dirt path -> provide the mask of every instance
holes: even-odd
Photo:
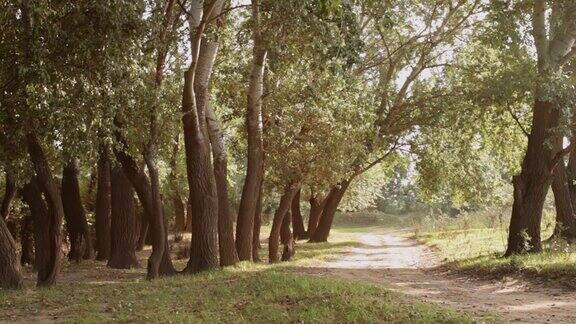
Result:
[[[576,293],[556,289],[524,285],[516,281],[482,281],[459,275],[449,274],[438,268],[440,263],[431,249],[403,236],[401,232],[363,233],[359,238],[363,246],[349,249],[340,259],[303,269],[304,272],[312,275],[331,276],[381,283],[391,289],[418,298],[423,301],[434,302],[471,313],[481,318],[489,319],[496,315],[496,322],[543,323],[576,323]]]

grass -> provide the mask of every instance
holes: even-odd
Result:
[[[317,244],[298,243],[295,261],[273,265],[242,263],[235,267],[188,276],[183,275],[151,281],[144,280],[144,269],[126,270],[107,269],[103,263],[91,261],[66,266],[60,283],[53,287],[41,289],[33,287],[32,276],[29,272],[25,291],[0,291],[0,321],[24,321],[100,322],[108,321],[151,322],[223,322],[244,323],[333,322],[450,323],[467,323],[473,320],[465,314],[459,313],[435,305],[412,302],[380,286],[367,283],[349,282],[345,280],[301,275],[297,273],[299,266],[304,266],[338,256],[344,249],[357,244],[353,242],[354,234],[345,228],[334,232],[331,243]],[[175,264],[181,268],[185,260],[179,260]],[[263,249],[262,256],[267,255],[267,250]]]
[[[494,278],[500,278],[511,275],[520,275],[526,278],[538,281],[550,281],[574,288],[576,284],[576,248],[562,241],[550,241],[544,244],[544,253],[520,255],[507,258],[502,257],[506,247],[508,218],[509,210],[491,210],[467,215],[457,218],[443,217],[425,220],[415,231],[414,235],[419,241],[435,248],[437,252],[451,268],[480,276]],[[546,210],[542,227],[543,237],[547,238],[552,233],[554,222],[554,215],[553,210]]]

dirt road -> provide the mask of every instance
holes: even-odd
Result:
[[[427,302],[434,302],[456,309],[466,311],[477,316],[480,321],[491,318],[497,322],[540,323],[576,323],[576,292],[568,292],[558,289],[539,287],[512,280],[504,281],[483,281],[460,275],[451,274],[439,267],[441,264],[431,249],[403,236],[401,232],[383,232],[381,233],[369,233],[358,235],[362,246],[349,249],[343,256],[336,260],[303,269],[305,273],[322,276],[331,276],[380,283],[391,289]]]

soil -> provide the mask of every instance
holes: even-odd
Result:
[[[360,234],[359,239],[363,246],[348,249],[341,257],[335,260],[315,265],[301,270],[310,275],[327,276],[366,281],[381,284],[393,290],[418,299],[424,302],[434,302],[454,309],[468,312],[481,321],[485,320],[498,322],[539,323],[576,323],[576,293],[563,289],[531,284],[518,279],[496,280],[483,280],[446,270],[432,249],[406,237],[404,231],[384,231],[371,233]]]

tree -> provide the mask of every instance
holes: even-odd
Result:
[[[298,191],[295,195],[291,204],[291,215],[292,225],[294,233],[293,237],[297,240],[298,239],[306,239],[308,235],[304,227],[304,224],[300,208],[300,202],[301,190]]]
[[[215,179],[210,157],[208,131],[206,123],[206,109],[209,104],[209,98],[208,85],[218,47],[217,43],[209,41],[204,34],[207,28],[219,17],[224,1],[214,0],[204,3],[200,1],[192,1],[189,15],[190,43],[192,54],[192,62],[184,76],[184,85],[182,105],[187,174],[192,213],[192,236],[189,261],[184,271],[189,273],[193,273],[218,267],[218,197]]]
[[[111,168],[109,154],[107,147],[103,145],[100,149],[98,161],[98,178],[96,203],[95,218],[96,240],[96,259],[101,261],[108,260],[110,254],[111,244],[110,240],[111,224]]]
[[[82,204],[80,193],[80,189],[78,177],[79,170],[78,161],[74,159],[64,166],[61,189],[64,211],[70,243],[69,259],[79,262],[83,259],[89,259],[93,258],[92,239],[86,217],[86,213]]]
[[[221,266],[228,266],[236,264],[239,260],[234,241],[234,230],[232,216],[230,212],[228,189],[228,166],[226,149],[224,135],[213,109],[208,105],[206,111],[207,123],[213,157],[214,174],[216,183],[218,198],[218,232],[220,263]]]
[[[111,168],[111,247],[110,256],[107,265],[112,268],[124,269],[136,268],[140,266],[135,253],[137,238],[135,205],[134,196],[134,189],[120,166],[117,165]]]
[[[557,146],[546,144],[555,142],[560,135],[553,130],[560,125],[561,112],[565,103],[562,99],[564,95],[562,66],[575,53],[572,49],[576,40],[576,4],[570,2],[556,3],[552,4],[544,0],[535,0],[532,7],[532,32],[537,54],[537,79],[533,109],[532,125],[528,141],[527,149],[522,163],[520,173],[513,178],[514,191],[514,200],[508,240],[507,256],[525,252],[538,252],[542,251],[540,227],[543,207],[545,197],[553,178],[553,171],[564,156],[569,150],[559,150]],[[550,4],[552,11],[549,20],[546,11]]]
[[[263,88],[264,68],[268,52],[263,42],[261,26],[260,7],[261,5],[259,0],[253,0],[251,8],[252,12],[252,31],[253,49],[249,83],[247,94],[248,101],[247,105],[246,124],[248,146],[247,151],[247,160],[246,175],[237,219],[236,238],[236,247],[240,261],[252,260],[252,249],[254,221],[261,181],[260,178],[263,161],[262,97],[263,95]]]
[[[279,261],[278,248],[282,230],[284,224],[284,231],[289,232],[290,221],[284,222],[285,217],[290,211],[291,202],[299,187],[295,185],[288,185],[285,189],[280,199],[280,201],[275,213],[269,238],[269,263],[275,263]],[[289,250],[292,249],[291,235],[290,233],[290,238],[286,237],[284,242],[288,247],[285,256],[289,259],[293,251]]]

